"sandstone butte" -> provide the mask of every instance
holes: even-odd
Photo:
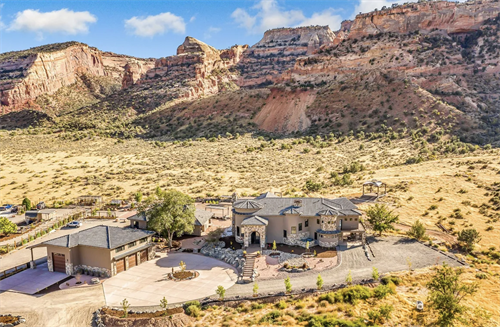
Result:
[[[275,29],[267,31],[261,41],[251,47],[237,45],[225,50],[219,50],[188,36],[175,55],[158,59],[143,59],[101,51],[82,43],[74,42],[30,49],[25,51],[0,54],[0,99],[3,114],[32,107],[33,101],[41,95],[54,93],[62,87],[74,84],[80,74],[110,77],[124,89],[138,84],[160,83],[179,100],[192,99],[215,94],[234,85],[241,87],[263,86],[287,79],[298,61],[316,54],[322,48],[338,44],[347,39],[355,39],[370,35],[389,32],[406,33],[417,31],[424,33],[435,31],[450,34],[470,32],[479,29],[483,22],[500,14],[500,2],[494,0],[460,3],[441,1],[410,3],[359,15],[352,21],[344,21],[339,31],[332,32],[328,26],[317,26]],[[334,67],[333,73],[341,67]]]

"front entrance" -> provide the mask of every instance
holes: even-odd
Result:
[[[58,272],[66,273],[65,262],[65,256],[64,254],[54,253],[52,254],[53,260],[53,271]]]
[[[260,235],[259,233],[254,231],[254,232],[251,233],[251,244],[256,244],[260,245]]]

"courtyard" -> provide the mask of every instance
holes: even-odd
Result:
[[[237,280],[237,272],[232,266],[218,260],[200,255],[187,253],[169,253],[168,256],[146,262],[119,274],[107,280],[103,284],[106,304],[110,306],[119,306],[121,301],[126,298],[132,306],[158,306],[162,298],[166,297],[169,304],[204,298],[214,294],[217,286],[221,285],[227,289],[234,285]],[[179,271],[179,264],[182,260],[186,265],[186,270],[197,271],[200,275],[192,280],[176,281],[167,279],[168,273],[172,272],[172,268]]]

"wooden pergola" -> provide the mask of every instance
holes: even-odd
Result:
[[[377,195],[377,199],[379,197],[385,196],[387,193],[387,185],[381,181],[373,180],[371,181],[370,181],[363,183],[363,195],[368,194],[374,194],[373,189],[375,187],[377,188],[377,192],[374,193]],[[365,187],[369,187],[369,192],[367,193],[365,193]],[[381,194],[380,189],[382,187],[383,187],[383,191]]]

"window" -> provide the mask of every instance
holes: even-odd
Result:
[[[317,223],[319,226],[320,222],[320,219],[317,219]]]
[[[348,219],[351,221],[352,221],[352,218]]]
[[[291,234],[296,234],[297,232],[297,228],[298,227],[294,226],[292,227],[291,228]]]
[[[125,250],[125,246],[120,246],[122,247],[119,247],[115,249],[115,253],[121,252],[121,251]]]
[[[287,238],[287,230],[283,230],[283,237],[286,238]]]
[[[308,227],[308,219],[306,219],[305,222],[305,227]]]
[[[132,242],[128,244],[128,248],[132,248],[133,247],[138,243],[134,241],[135,242]]]
[[[357,221],[358,219],[359,218],[354,218],[354,221]]]
[[[145,243],[147,240],[147,238],[142,238],[144,239],[140,239],[139,242],[140,243]]]
[[[299,231],[302,231],[302,223],[299,223],[298,226]]]
[[[236,235],[239,236],[240,236],[240,228],[238,225],[236,228]]]

